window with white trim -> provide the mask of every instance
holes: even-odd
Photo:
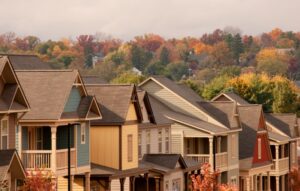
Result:
[[[146,133],[146,153],[149,154],[150,152],[150,145],[151,141],[150,130],[147,130]]]
[[[85,125],[81,125],[80,127],[81,131],[81,135],[80,136],[81,140],[81,144],[85,144],[86,140],[86,126]]]
[[[2,119],[1,122],[1,149],[6,150],[4,149],[8,149],[8,130],[9,132],[8,125],[8,119],[6,118],[4,119]]]
[[[169,128],[165,128],[165,153],[168,154],[169,152]]]
[[[258,138],[258,159],[261,159],[262,152],[261,147],[261,138]]]
[[[158,152],[161,153],[162,153],[162,129],[159,129],[158,132]]]
[[[140,133],[138,133],[138,156],[140,160],[142,157],[142,134]]]
[[[38,150],[42,150],[43,148],[43,128],[36,128],[36,149]]]
[[[232,158],[236,158],[237,156],[237,147],[236,136],[234,133],[231,137],[231,143],[232,151],[231,156]]]
[[[132,162],[133,160],[133,136],[134,135],[131,134],[127,135],[127,152],[128,156],[127,160],[128,162]]]

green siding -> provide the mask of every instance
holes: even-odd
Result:
[[[22,148],[23,150],[27,150],[28,148],[28,131],[27,127],[22,127]]]
[[[89,158],[90,154],[89,145],[90,144],[89,139],[90,136],[89,135],[90,127],[88,121],[87,123],[83,123],[82,125],[86,125],[86,137],[85,144],[81,144],[81,138],[80,140],[81,134],[81,126],[77,126],[77,153],[78,151],[77,158],[77,165],[80,166],[84,166],[89,165],[90,160]]]
[[[68,141],[67,143],[68,139],[67,137],[68,135],[68,126],[60,126],[59,128],[58,126],[57,133],[57,149],[67,149],[68,147]],[[70,135],[71,135],[70,139],[71,137],[71,148],[75,147],[74,146],[74,126],[71,126],[70,131],[71,129]]]
[[[75,87],[73,87],[71,91],[70,95],[64,109],[64,112],[72,112],[77,111],[77,109],[80,103],[81,97],[79,89]]]

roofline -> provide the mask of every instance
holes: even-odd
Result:
[[[19,70],[21,69],[17,70],[19,69],[13,71],[18,72],[68,72],[79,71],[76,69],[52,69],[46,70],[48,69],[33,70],[27,69],[29,70]]]
[[[266,125],[269,125],[277,130],[284,135],[281,136],[287,136],[285,137],[292,138],[290,136],[283,132],[271,123],[266,120],[265,121]]]
[[[95,96],[92,96],[92,100],[89,107],[88,112],[86,114],[85,118],[88,119],[88,116],[87,118],[89,111],[90,113],[90,110],[92,106],[93,102],[95,102],[97,110],[98,110],[100,117],[97,119],[102,119],[103,117],[98,104],[97,100]]]
[[[218,123],[220,123],[218,124],[224,128],[228,128],[225,126],[213,117],[212,116],[207,114],[208,113],[201,110],[201,109],[195,106],[191,103],[185,99],[181,96],[177,94],[173,91],[167,87],[162,84],[153,77],[149,77],[149,78],[145,80],[138,85],[139,87],[143,85],[149,81],[152,80],[157,83],[161,86],[165,88],[171,92],[176,96],[183,100],[183,101],[187,103],[197,110],[201,113],[205,115],[206,117],[210,118]]]

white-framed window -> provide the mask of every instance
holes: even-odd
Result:
[[[81,131],[80,140],[81,138],[81,144],[85,144],[86,140],[86,126],[82,124],[80,127]]]
[[[4,149],[2,150],[8,149],[8,132],[9,134],[8,120],[9,119],[5,118],[1,120],[1,149]]]
[[[138,156],[140,160],[142,157],[142,133],[138,133]]]
[[[127,150],[128,158],[128,162],[132,162],[133,160],[133,136],[134,135],[130,134],[128,135],[127,136]]]
[[[258,138],[258,159],[261,159],[262,152],[261,147],[261,138]]]
[[[237,147],[236,136],[234,133],[231,137],[231,141],[232,153],[231,154],[232,158],[236,158],[237,156]]]
[[[36,149],[38,150],[42,150],[43,148],[43,128],[36,128]]]
[[[149,154],[150,153],[150,149],[151,139],[150,130],[147,130],[146,133],[146,153]]]
[[[165,128],[165,153],[168,154],[169,152],[169,139],[170,135],[169,132],[169,128]]]
[[[162,153],[162,129],[158,129],[158,152],[161,153]]]
[[[181,189],[181,179],[180,178],[178,179],[173,179],[172,184],[172,191],[180,191]]]

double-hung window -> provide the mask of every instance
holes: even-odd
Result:
[[[1,120],[1,149],[6,150],[4,149],[8,149],[8,120],[9,119],[5,118]]]
[[[162,129],[159,129],[158,132],[158,152],[161,153],[162,153]]]
[[[81,137],[80,135],[81,140],[81,144],[85,144],[86,140],[86,127],[83,123],[80,127],[81,131]]]

